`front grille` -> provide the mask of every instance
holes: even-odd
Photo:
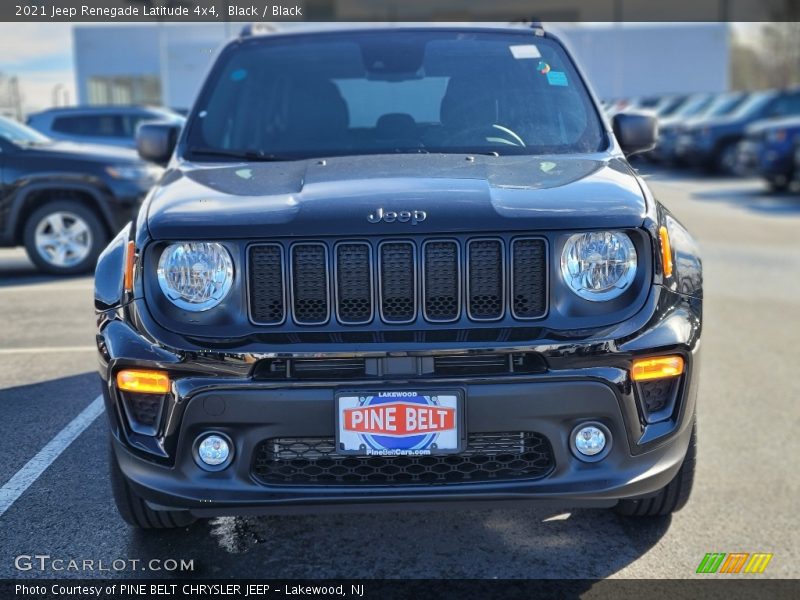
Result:
[[[485,353],[465,355],[444,355],[438,356],[364,358],[354,357],[312,358],[269,358],[258,361],[251,372],[254,379],[261,380],[306,379],[327,380],[384,379],[388,376],[419,377],[476,377],[492,375],[515,375],[536,374],[546,372],[547,366],[543,356],[534,352],[517,352],[513,353]]]
[[[529,479],[546,477],[554,469],[554,459],[551,445],[543,435],[532,432],[511,432],[507,433],[474,433],[469,435],[467,448],[462,454],[418,456],[366,457],[337,454],[334,440],[330,438],[282,438],[266,440],[256,448],[253,465],[253,475],[263,484],[343,485],[438,484]]]
[[[510,239],[484,237],[465,240],[428,238],[424,239],[379,242],[375,240],[301,241],[285,247],[278,243],[252,244],[248,251],[249,304],[252,322],[259,325],[280,325],[289,320],[298,325],[324,325],[333,320],[344,326],[366,325],[377,319],[391,325],[408,325],[423,321],[432,323],[483,322],[500,321],[509,316],[516,320],[539,319],[547,313],[547,244],[545,239],[533,237]]]

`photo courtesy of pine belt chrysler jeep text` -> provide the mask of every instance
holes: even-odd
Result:
[[[443,503],[499,507],[510,501],[613,508],[627,516],[658,516],[681,509],[690,495],[695,463],[695,413],[702,305],[701,264],[695,242],[628,164],[626,156],[654,147],[655,119],[646,114],[618,114],[608,123],[563,44],[539,26],[352,28],[244,34],[221,49],[183,129],[168,123],[143,124],[137,138],[140,155],[167,168],[137,215],[100,255],[96,272],[97,344],[111,434],[111,475],[116,502],[123,519],[141,528],[179,527],[205,516],[421,507]]]

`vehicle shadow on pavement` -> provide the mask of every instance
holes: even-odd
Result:
[[[13,265],[4,264],[0,261],[0,290],[4,287],[29,285],[51,283],[66,283],[70,284],[82,281],[90,281],[86,275],[70,276],[55,276],[39,273],[31,267],[22,267],[18,268]]]
[[[159,533],[131,532],[128,551],[134,556],[164,555],[165,549],[185,551],[180,555],[195,559],[193,577],[322,578],[458,578],[576,578],[599,579],[612,575],[638,559],[660,540],[670,526],[671,518],[627,522],[609,510],[579,510],[559,513],[539,508],[513,508],[486,510],[461,510],[453,508],[446,511],[266,517],[224,517],[201,522],[185,530]]]
[[[771,193],[765,190],[744,189],[738,190],[722,189],[724,190],[705,191],[692,193],[691,197],[698,200],[724,202],[753,211],[768,214],[782,215],[789,214],[800,214],[800,195],[789,193]]]

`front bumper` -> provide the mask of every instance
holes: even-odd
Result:
[[[677,139],[674,149],[675,158],[688,164],[694,166],[704,166],[712,163],[715,158],[715,147],[713,141],[708,138],[703,138],[685,134],[681,134]]]
[[[663,290],[653,316],[633,334],[615,339],[589,337],[579,340],[538,342],[512,350],[540,354],[547,366],[539,373],[449,377],[392,375],[369,381],[315,380],[291,381],[261,381],[252,376],[260,358],[233,353],[201,355],[167,350],[133,329],[126,321],[113,319],[103,324],[98,340],[105,398],[115,453],[123,473],[137,493],[155,508],[187,509],[197,516],[315,511],[325,508],[424,506],[452,501],[471,504],[511,500],[540,501],[571,506],[611,506],[619,499],[650,495],[666,485],[679,469],[690,440],[697,390],[701,301]],[[340,390],[413,389],[428,391],[457,388],[463,392],[466,432],[535,432],[545,437],[552,448],[553,469],[543,478],[424,484],[358,485],[266,484],[254,475],[254,455],[261,442],[277,438],[332,438],[335,432],[334,395]],[[158,436],[136,434],[129,428],[112,375],[121,367],[169,369],[174,381],[172,396],[164,410]],[[681,353],[688,365],[678,388],[675,408],[665,420],[647,424],[642,414],[642,400],[628,373],[633,357]],[[597,463],[579,461],[570,449],[569,436],[575,426],[586,421],[601,422],[613,436],[609,454]],[[227,469],[210,473],[196,465],[192,449],[197,435],[212,430],[227,434],[234,443],[234,459]],[[427,355],[447,352],[439,350],[392,353],[395,355]],[[468,356],[499,349],[469,349]]]

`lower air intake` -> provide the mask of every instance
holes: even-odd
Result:
[[[514,432],[510,433],[474,433],[469,435],[467,448],[460,454],[419,456],[365,457],[338,454],[333,438],[282,438],[266,440],[257,447],[253,467],[253,475],[264,484],[327,485],[367,485],[436,484],[527,479],[538,479],[546,476],[555,468],[552,448],[545,436],[532,432]]]

